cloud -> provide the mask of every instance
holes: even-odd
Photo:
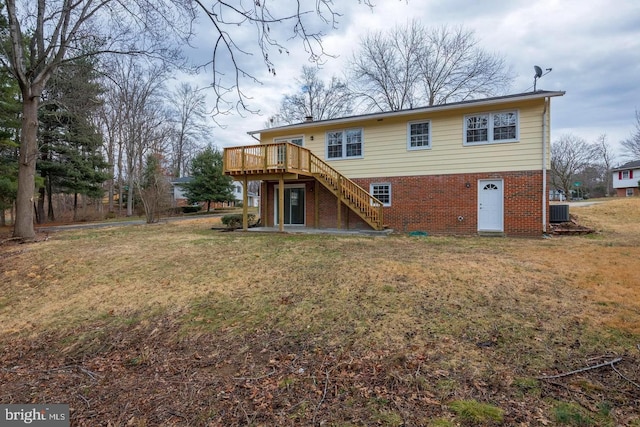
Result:
[[[327,79],[334,75],[342,75],[348,60],[358,46],[359,39],[368,31],[380,31],[417,19],[426,26],[460,26],[473,31],[483,49],[503,55],[513,71],[515,78],[509,94],[531,90],[535,65],[554,70],[537,81],[537,89],[566,90],[566,96],[552,100],[552,139],[571,131],[591,142],[600,134],[606,133],[613,144],[629,136],[633,128],[635,110],[640,108],[640,1],[622,0],[613,4],[607,0],[518,0],[506,2],[472,2],[467,0],[429,1],[405,1],[389,0],[379,1],[373,10],[354,0],[342,0],[334,3],[341,16],[335,29],[325,26],[324,48],[335,57],[322,65],[323,74]],[[263,128],[267,116],[277,112],[282,95],[296,90],[294,80],[299,74],[302,66],[308,64],[308,54],[297,40],[288,40],[288,54],[272,51],[277,76],[270,76],[262,59],[257,55],[242,57],[242,64],[259,79],[261,83],[243,82],[243,92],[251,97],[250,104],[264,115],[227,116],[217,119],[228,128],[215,130],[216,143],[220,146],[245,144],[255,142],[245,132]],[[215,34],[204,19],[199,27],[201,32],[196,43],[197,50],[190,53],[195,59],[210,59]],[[246,50],[256,52],[256,33],[251,27],[233,31],[234,41]],[[283,25],[272,28],[279,40],[287,40],[291,33],[291,26]],[[211,75],[196,76],[200,82],[211,81]]]

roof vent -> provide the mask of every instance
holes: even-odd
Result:
[[[305,116],[305,122],[312,122],[313,120],[313,116]]]

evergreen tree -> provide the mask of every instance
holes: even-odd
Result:
[[[45,196],[48,201],[48,219],[53,220],[55,216],[53,211],[52,194],[63,193],[74,195],[74,220],[77,216],[78,196],[82,195],[92,198],[100,198],[103,194],[102,183],[108,179],[107,165],[101,152],[102,138],[92,121],[92,116],[99,105],[97,100],[102,88],[95,82],[95,71],[92,63],[86,59],[81,59],[60,69],[50,80],[44,93],[40,111],[40,157],[36,167],[47,186],[41,188],[36,218],[39,223],[44,221]]]
[[[12,208],[17,194],[18,170],[18,144],[20,124],[20,113],[21,109],[20,100],[20,92],[16,82],[6,69],[0,69],[0,226],[5,226],[5,218],[4,214],[5,210]],[[0,28],[2,24],[0,21]]]
[[[211,202],[228,202],[234,200],[232,189],[232,178],[223,174],[223,157],[221,152],[209,146],[201,152],[192,160],[191,169],[192,180],[184,186],[189,203],[202,202],[207,202],[207,212],[209,212]]]

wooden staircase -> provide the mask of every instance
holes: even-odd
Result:
[[[226,175],[241,176],[251,175],[252,179],[273,179],[278,174],[287,174],[292,178],[296,179],[299,175],[312,176],[340,200],[346,206],[360,217],[375,230],[383,230],[385,227],[383,223],[383,205],[380,201],[354,182],[340,173],[307,149],[287,142],[282,143],[264,144],[241,147],[230,147],[224,149],[224,170]]]
[[[313,176],[344,204],[360,217],[375,230],[381,230],[385,228],[383,222],[383,204],[377,199],[357,184],[334,169],[315,155],[311,153],[311,169]]]

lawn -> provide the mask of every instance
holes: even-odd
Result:
[[[586,236],[529,239],[390,235],[385,237],[228,232],[212,230],[220,219],[208,218],[161,224],[53,233],[38,243],[20,245],[7,242],[0,249],[0,403],[68,403],[73,426],[231,426],[235,425],[400,426],[528,426],[547,425],[640,426],[640,199],[615,199],[598,205],[571,209],[579,222],[598,231]]]

